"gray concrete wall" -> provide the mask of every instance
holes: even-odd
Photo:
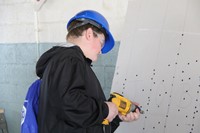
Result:
[[[65,42],[65,35],[67,34],[66,25],[69,19],[79,11],[89,9],[98,11],[106,17],[110,25],[110,29],[117,43],[115,48],[109,53],[100,57],[98,62],[94,63],[93,68],[97,75],[108,98],[114,72],[121,32],[126,14],[126,9],[128,4],[128,0],[97,0],[99,1],[89,0],[85,1],[79,0],[74,1],[58,0],[47,0],[40,10],[38,10],[39,5],[45,0],[0,0],[0,15],[1,19],[0,24],[0,108],[5,108],[5,113],[8,124],[9,132],[12,133],[18,133],[20,128],[21,108],[29,85],[37,78],[35,74],[35,64],[39,56],[53,45],[59,42]],[[35,44],[39,42],[39,47]]]
[[[33,81],[37,78],[35,72],[35,67],[38,56],[37,45],[33,43],[26,43],[22,44],[0,44],[0,108],[5,108],[5,114],[9,130],[9,133],[20,133],[20,127],[21,111],[22,107],[28,88]],[[97,62],[93,63],[93,68],[98,78],[107,97],[109,96],[111,86],[114,73],[118,50],[119,46],[119,42],[117,42],[113,50],[107,54],[100,56]],[[39,45],[39,53],[41,54],[54,45],[55,44],[49,43],[44,43]]]

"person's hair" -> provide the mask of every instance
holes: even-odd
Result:
[[[104,29],[100,29],[89,23],[78,27],[71,30],[70,30],[66,36],[66,40],[70,37],[79,38],[77,37],[82,36],[82,33],[89,28],[92,28],[92,30],[100,34],[101,34],[103,33],[106,38],[106,33]],[[71,22],[71,23],[69,27],[74,27],[82,23],[82,21],[75,21]],[[95,37],[98,35],[94,34]]]

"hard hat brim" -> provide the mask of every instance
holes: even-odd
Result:
[[[104,47],[101,49],[102,54],[106,54],[107,53],[113,48],[115,43],[114,40],[114,39],[111,33],[106,29],[107,35]]]

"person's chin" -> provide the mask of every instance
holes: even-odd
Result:
[[[97,55],[96,57],[92,59],[93,62],[97,61],[98,57]]]

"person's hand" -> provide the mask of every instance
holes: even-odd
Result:
[[[140,114],[139,109],[135,109],[137,110],[135,112],[131,112],[125,115],[120,114],[118,115],[121,120],[125,122],[129,122],[134,121],[138,119],[139,119]],[[139,106],[139,103],[131,101],[132,103],[133,104]]]
[[[116,105],[114,103],[110,102],[104,102],[108,105],[109,111],[108,115],[106,119],[110,122],[112,122],[112,121],[118,114],[118,109]]]
[[[119,117],[122,121],[127,122],[135,121],[135,120],[139,119],[140,113],[138,109],[137,108],[135,112],[131,112],[125,115],[119,114]]]

